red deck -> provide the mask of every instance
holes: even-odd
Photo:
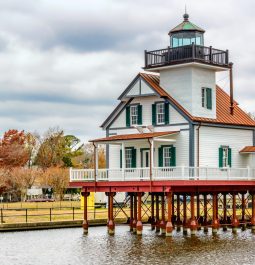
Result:
[[[111,181],[89,182],[70,182],[70,187],[79,187],[83,189],[83,191],[90,192],[167,192],[171,191],[175,193],[186,193],[193,192],[200,193],[207,192],[205,193],[216,192],[246,192],[247,190],[255,192],[255,181],[236,181],[204,180],[173,180],[171,181],[119,181]]]

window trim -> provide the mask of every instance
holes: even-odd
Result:
[[[201,104],[202,108],[204,108],[208,110],[211,110],[212,108],[213,103],[212,100],[212,92],[213,92],[212,88],[206,87],[202,87],[201,90]],[[209,88],[211,92],[211,108],[208,107],[208,92]]]
[[[130,126],[134,126],[138,125],[139,114],[138,111],[138,105],[140,104],[131,104],[129,105],[130,107]],[[135,115],[132,115],[132,108],[133,108],[136,107],[136,115],[136,119],[137,123],[132,123],[132,116],[135,116]]]
[[[165,102],[163,101],[159,101],[161,102],[156,102],[154,103],[156,107],[156,125],[164,125],[165,123],[165,114],[166,116],[165,111],[166,111],[165,108]],[[163,108],[164,112],[159,114],[163,115],[163,117],[164,121],[162,122],[158,122],[158,105],[163,105]]]

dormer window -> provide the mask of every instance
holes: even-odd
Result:
[[[201,93],[201,97],[202,107],[208,109],[212,110],[212,89],[210,88],[202,88]]]

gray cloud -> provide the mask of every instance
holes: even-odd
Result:
[[[167,33],[173,27],[181,22],[184,6],[187,1],[174,0],[170,1],[160,0],[156,2],[151,0],[127,0],[123,1],[115,0],[53,0],[7,0],[0,0],[0,113],[1,133],[10,128],[15,128],[41,132],[45,131],[48,127],[58,125],[70,133],[77,135],[84,141],[104,134],[98,127],[117,103],[116,99],[140,70],[144,63],[143,50],[158,49],[168,46],[169,40]],[[240,105],[248,111],[255,111],[254,105],[255,93],[255,67],[253,62],[255,33],[253,26],[255,2],[251,0],[245,1],[245,5],[237,0],[214,1],[208,0],[191,0],[187,3],[191,21],[202,27],[206,30],[205,41],[207,46],[211,45],[220,49],[229,49],[234,66],[235,96]],[[227,79],[222,79],[228,73],[220,73],[217,78],[221,86],[228,92],[229,86]]]

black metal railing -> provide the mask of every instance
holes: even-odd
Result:
[[[163,66],[179,63],[195,61],[215,65],[227,67],[229,63],[228,49],[225,51],[203,46],[193,44],[189,45],[180,47],[172,48],[169,47],[165,49],[150,51],[145,51],[145,69],[154,67]]]

